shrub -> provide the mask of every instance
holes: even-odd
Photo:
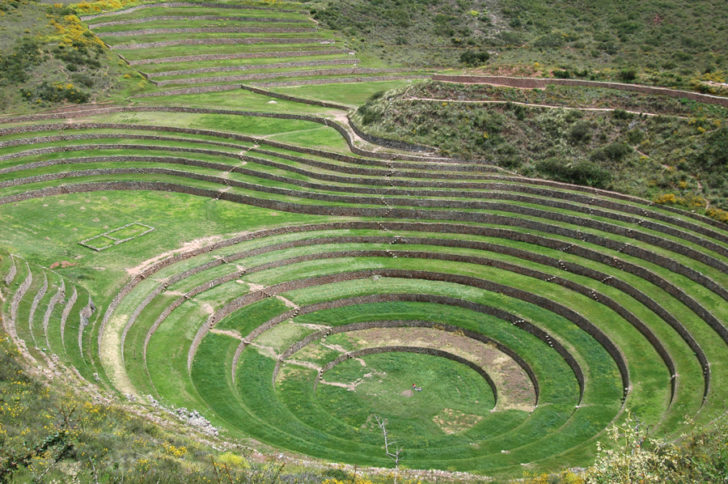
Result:
[[[637,73],[635,69],[631,68],[626,68],[621,70],[620,70],[618,74],[618,78],[623,82],[631,82],[637,79]]]
[[[565,39],[560,33],[556,32],[551,32],[553,33],[543,35],[536,39],[534,43],[534,47],[541,48],[545,48],[549,49],[561,47],[565,44]]]
[[[90,76],[80,73],[74,73],[71,77],[74,81],[88,88],[92,87],[94,85],[94,81]]]
[[[25,82],[28,78],[28,71],[34,66],[40,63],[41,59],[41,53],[40,46],[37,41],[28,37],[24,37],[18,41],[10,55],[4,55],[0,56],[0,80],[4,79],[14,83],[20,83]]]
[[[723,222],[728,223],[728,211],[713,207],[711,207],[706,211],[706,215],[719,221]]]
[[[697,162],[705,168],[710,170],[717,169],[725,169],[728,165],[728,127],[722,127],[709,136],[705,147],[697,156]]]
[[[33,90],[25,89],[21,89],[21,94],[28,100],[38,99],[39,100],[54,103],[66,101],[80,104],[88,101],[91,96],[87,93],[79,90],[71,84],[56,83],[51,85],[46,81],[44,81]]]
[[[601,443],[597,443],[597,456],[595,464],[588,471],[586,482],[592,484],[618,482],[656,482],[665,482],[665,477],[669,470],[677,464],[679,456],[674,446],[647,437],[646,426],[642,425],[627,413],[627,417],[622,425],[610,427],[607,432],[610,441],[621,444],[621,447],[613,449],[603,447]]]
[[[382,117],[382,113],[374,109],[370,105],[366,104],[359,107],[357,111],[360,114],[362,123],[364,125],[368,125],[378,122]]]
[[[599,188],[606,188],[611,181],[611,174],[607,171],[592,163],[584,161],[574,164],[566,164],[552,158],[541,162],[536,165],[536,169],[542,174],[558,181],[591,186]]]
[[[640,143],[644,140],[645,136],[644,132],[640,130],[636,129],[631,129],[627,134],[627,138],[630,144],[636,145]]]
[[[591,126],[589,122],[584,121],[580,121],[571,126],[568,135],[570,142],[577,144],[585,143],[589,141],[591,137]]]
[[[612,112],[612,116],[616,119],[623,120],[630,119],[634,116],[632,114],[622,109],[616,109]]]
[[[630,146],[624,143],[618,142],[614,142],[603,148],[605,154],[610,160],[615,161],[620,161],[634,150]]]
[[[471,50],[467,50],[460,55],[460,62],[468,66],[472,67],[483,64],[488,61],[490,57],[489,53],[485,51],[481,51],[477,52]]]

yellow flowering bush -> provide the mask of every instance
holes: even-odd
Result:
[[[91,14],[124,8],[141,3],[139,0],[96,0],[98,1],[91,2],[83,1],[73,6],[74,9],[80,14]]]

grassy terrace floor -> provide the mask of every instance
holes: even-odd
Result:
[[[158,86],[187,86],[214,85],[239,81],[287,83],[291,81],[321,83],[336,82],[337,76],[373,77],[384,74],[417,78],[422,73],[415,69],[402,69],[369,64],[356,58],[355,53],[344,49],[342,43],[332,32],[318,29],[317,25],[306,13],[286,12],[274,9],[260,10],[242,5],[235,8],[220,7],[216,8],[199,7],[192,5],[184,7],[147,7],[141,10],[129,9],[128,13],[121,11],[112,17],[87,18],[89,28],[134,66],[138,66]],[[242,46],[246,54],[266,57],[239,56]],[[182,58],[188,53],[194,47],[194,55],[187,59]],[[219,71],[224,66],[225,76]],[[344,63],[351,67],[343,68]]]

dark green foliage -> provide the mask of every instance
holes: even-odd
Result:
[[[558,48],[564,45],[565,43],[564,37],[558,33],[548,33],[537,38],[533,43],[534,47],[541,49],[551,49]]]
[[[622,109],[615,109],[612,113],[613,117],[616,119],[624,120],[632,118],[633,116],[632,114]]]
[[[489,57],[486,46],[474,50],[471,46],[484,46],[492,28],[491,19],[481,3],[474,0],[399,0],[394,2],[382,0],[321,0],[311,11],[314,18],[331,28],[343,32],[352,43],[356,51],[369,51],[378,57],[398,63],[410,65],[463,65],[473,66],[485,63]]]
[[[95,81],[91,77],[85,74],[81,73],[75,73],[71,75],[71,79],[76,82],[88,88],[93,87]]]
[[[630,145],[636,145],[640,143],[645,139],[645,135],[643,131],[636,129],[634,129],[627,132],[627,139]]]
[[[709,136],[705,147],[697,156],[696,160],[700,165],[709,170],[728,170],[728,127],[722,127]]]
[[[471,50],[467,50],[461,54],[460,58],[460,62],[468,66],[474,67],[485,63],[490,57],[489,53],[484,51],[477,52]]]
[[[381,113],[367,105],[364,105],[358,108],[357,113],[361,116],[361,120],[362,124],[367,125],[373,124],[381,119]]]
[[[74,71],[83,66],[87,66],[94,69],[101,68],[101,63],[99,57],[103,50],[97,43],[94,49],[90,51],[82,42],[74,41],[71,47],[60,45],[52,51],[55,57],[67,63],[67,69]]]
[[[52,85],[45,80],[33,90],[25,89],[21,91],[24,97],[29,100],[38,99],[46,102],[55,103],[67,101],[74,103],[82,103],[87,102],[90,97],[88,93],[79,90],[72,86],[59,84]]]
[[[3,0],[0,4],[0,11],[7,12],[11,12],[16,9],[21,5],[28,2],[22,0]]]
[[[610,173],[593,163],[584,161],[574,164],[568,163],[564,163],[552,158],[539,163],[536,166],[537,171],[549,178],[564,182],[590,186],[600,188],[607,188],[612,178]]]
[[[10,54],[0,56],[0,83],[21,83],[28,80],[30,69],[39,64],[42,58],[42,53],[38,42],[28,37],[25,37],[17,41],[16,46]]]
[[[618,78],[623,82],[630,82],[635,81],[637,77],[637,73],[636,69],[632,68],[627,68],[619,71]]]
[[[590,123],[585,121],[579,121],[570,128],[568,137],[571,142],[576,144],[579,143],[584,143],[589,141],[591,137],[591,133],[592,129]]]
[[[473,0],[436,2],[429,0],[316,0],[314,16],[325,24],[343,32],[357,50],[369,50],[373,55],[412,65],[457,65],[461,54],[469,50],[491,53],[490,64],[532,66],[535,61],[542,66],[563,66],[555,74],[595,78],[709,90],[709,85],[690,83],[691,79],[709,72],[725,73],[727,69],[728,43],[724,40],[728,27],[728,16],[716,14],[725,11],[724,0],[700,0],[692,2],[673,0],[648,0],[628,2],[582,2],[574,0],[547,2],[540,0],[515,0],[497,3],[498,7],[485,12],[486,3]],[[460,64],[473,65],[462,60]]]
[[[613,142],[596,151],[591,156],[592,161],[603,161],[607,160],[617,162],[622,160],[634,150],[627,144],[619,142]]]

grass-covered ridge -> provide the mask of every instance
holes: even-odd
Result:
[[[719,90],[727,75],[725,36],[725,16],[716,14],[724,11],[725,5],[719,0],[704,0],[686,3],[679,1],[649,1],[618,3],[605,1],[581,2],[570,0],[547,2],[536,0],[496,1],[458,1],[436,2],[417,0],[395,2],[367,2],[359,0],[333,1],[311,1],[315,17],[345,33],[351,44],[360,50],[398,62],[453,67],[481,66],[488,71],[529,75],[552,75],[633,81],[637,78],[652,84]]]

